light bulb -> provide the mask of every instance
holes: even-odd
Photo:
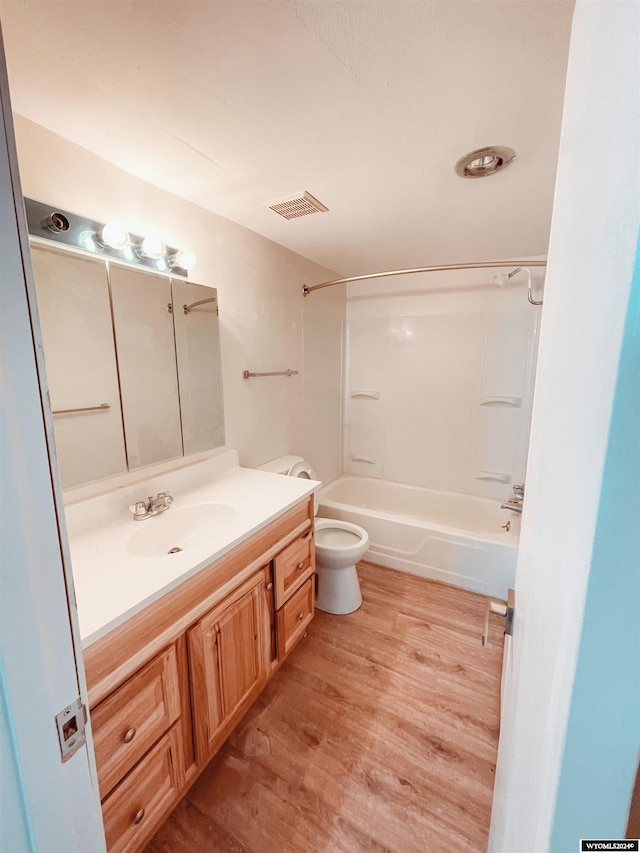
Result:
[[[96,240],[100,245],[109,247],[118,250],[124,250],[130,243],[130,237],[128,232],[122,227],[112,223],[109,223],[104,226],[100,234],[96,236]]]
[[[78,244],[83,248],[89,251],[95,251],[96,245],[96,236],[94,230],[83,230],[78,236]]]
[[[166,253],[166,247],[164,242],[160,238],[153,236],[146,236],[137,250],[137,252],[140,256],[152,259],[158,259],[163,258]]]
[[[169,257],[169,264],[171,268],[178,267],[188,271],[195,267],[197,260],[196,255],[192,252],[188,250],[180,250],[173,255]]]

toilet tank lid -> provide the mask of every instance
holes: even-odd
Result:
[[[293,455],[284,455],[268,462],[262,465],[258,466],[257,470],[261,470],[273,473],[288,475],[294,465],[305,462],[302,457]]]

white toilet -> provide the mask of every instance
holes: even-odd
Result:
[[[318,579],[318,591],[316,605],[318,609],[329,613],[343,615],[357,610],[362,605],[362,600],[356,568],[356,563],[364,556],[369,546],[369,538],[367,532],[357,525],[335,519],[317,518],[315,525],[315,537],[316,567]],[[301,457],[288,455],[281,457],[263,465],[258,469],[285,475],[316,479],[312,467]],[[318,502],[316,497],[315,508],[317,514]]]

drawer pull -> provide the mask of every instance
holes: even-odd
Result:
[[[125,733],[123,739],[125,744],[126,743],[130,743],[133,739],[136,733],[136,728],[132,727]]]
[[[136,812],[136,813],[133,819],[133,823],[137,825],[138,824],[140,824],[143,819],[145,815],[145,808],[143,808]]]
[[[300,561],[302,562],[299,562],[297,568],[300,570],[304,568],[304,561]]]
[[[299,620],[303,620],[305,617],[305,616],[304,612],[300,612],[298,616]]]
[[[273,583],[271,582],[269,582],[266,587],[267,590],[269,590],[273,589]]]

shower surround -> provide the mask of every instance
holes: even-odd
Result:
[[[367,490],[369,497],[354,503],[357,522],[370,531],[372,560],[504,598],[515,576],[519,522],[514,513],[500,509],[500,501],[511,497],[513,485],[524,481],[532,398],[535,354],[541,309],[528,303],[526,283],[514,281],[499,289],[492,281],[497,270],[463,270],[355,283],[348,288],[343,421],[343,473],[374,479]],[[469,523],[470,513],[454,507],[469,508],[472,498],[493,500],[476,502],[492,508],[491,530],[479,530]],[[407,510],[408,495],[415,495],[414,486],[424,491],[420,503],[431,508],[443,505],[453,509],[445,525],[429,511],[422,513]],[[544,269],[533,269],[533,288],[539,299]],[[390,505],[378,506],[373,499],[376,494],[396,496]],[[402,498],[402,487],[375,488],[376,479],[409,487]],[[329,498],[321,514],[339,513]],[[349,492],[364,494],[352,485]],[[430,530],[426,547],[425,524]]]
[[[493,284],[493,270],[475,270],[411,276],[412,280],[394,278],[348,285],[343,447],[343,472],[379,478],[435,490],[499,498],[510,497],[513,485],[524,479],[533,383],[534,356],[540,309],[528,304],[525,285],[513,283],[499,289]],[[534,270],[534,283],[539,278],[544,271]]]

